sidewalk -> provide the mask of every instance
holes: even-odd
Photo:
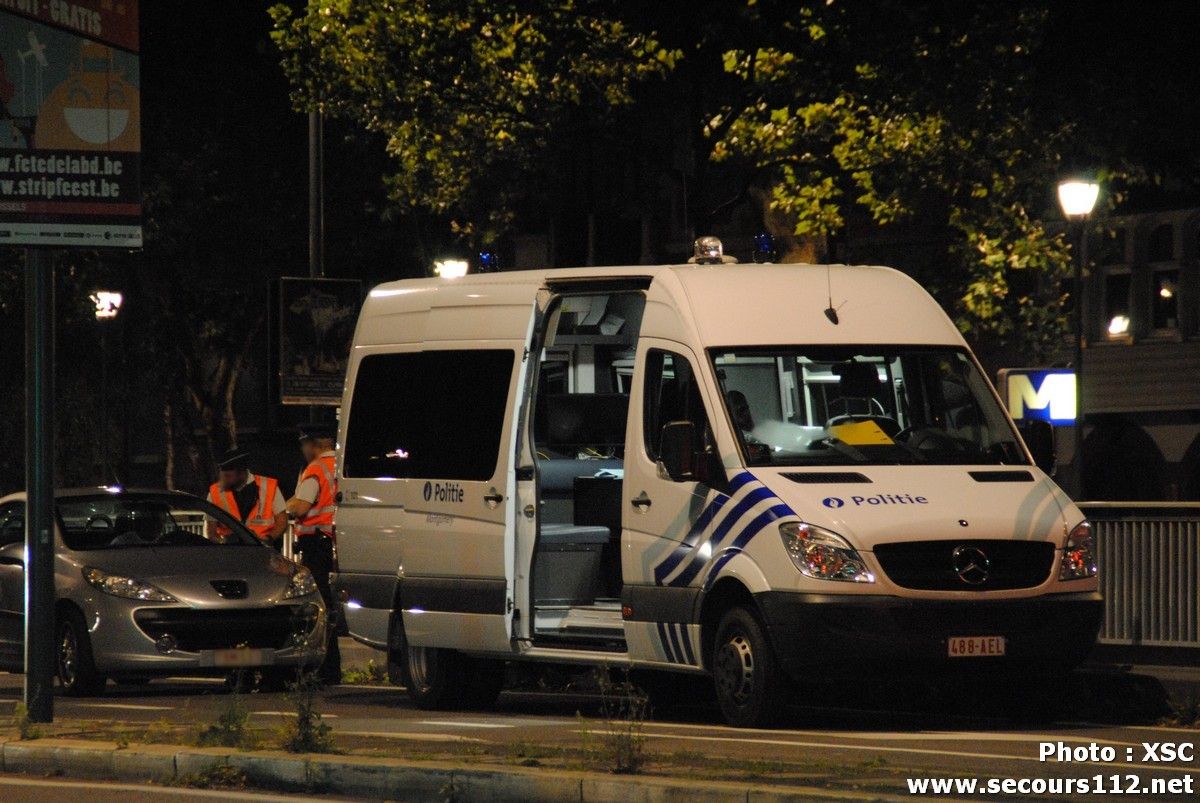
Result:
[[[344,795],[360,798],[409,800],[574,801],[625,803],[632,801],[710,801],[714,803],[781,803],[792,801],[862,799],[865,789],[812,786],[780,786],[713,781],[695,781],[538,768],[464,767],[450,763],[428,762],[415,763],[392,759],[331,755],[301,755],[271,751],[243,751],[227,748],[200,748],[165,745],[120,746],[116,743],[65,739],[41,739],[30,741],[0,740],[0,772],[161,783],[165,785],[198,786],[222,768],[230,768],[243,776],[248,786],[269,790]],[[873,800],[900,800],[900,796],[870,794]]]

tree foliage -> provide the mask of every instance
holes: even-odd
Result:
[[[387,137],[387,147],[397,164],[389,183],[395,200],[448,216],[457,231],[487,244],[512,224],[515,205],[545,174],[549,151],[561,146],[563,131],[581,119],[600,116],[629,102],[632,83],[667,70],[675,57],[650,37],[601,12],[606,4],[589,0],[418,0],[313,0],[301,15],[280,4],[271,10],[276,26],[274,37],[283,54],[283,68],[291,81],[297,106],[351,119]]]
[[[765,186],[770,210],[783,213],[797,236],[824,238],[841,232],[850,216],[865,215],[879,227],[920,216],[924,225],[946,230],[950,258],[939,273],[918,277],[954,305],[960,328],[971,336],[1022,346],[1032,359],[1043,359],[1058,345],[1065,323],[1061,285],[1070,268],[1070,249],[1062,234],[1039,221],[1060,164],[1060,149],[1071,127],[1035,111],[1031,60],[1045,15],[1022,4],[813,3],[796,6],[777,21],[792,33],[788,45],[727,51],[724,67],[754,90],[747,104],[724,108],[709,121],[709,131],[721,130],[712,149],[715,160],[742,160]]]

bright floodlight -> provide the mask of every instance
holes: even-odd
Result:
[[[1131,321],[1127,315],[1119,314],[1112,317],[1108,326],[1108,332],[1110,336],[1120,336],[1125,335],[1129,332]]]
[[[123,301],[122,293],[117,292],[98,290],[88,296],[95,306],[95,317],[99,320],[116,318]]]
[[[1077,180],[1068,180],[1058,184],[1058,196],[1061,207],[1065,216],[1069,218],[1077,218],[1090,215],[1093,210],[1097,200],[1100,188],[1098,183]]]
[[[466,260],[447,259],[434,262],[434,271],[439,277],[449,279],[460,278],[468,274],[469,264]]]

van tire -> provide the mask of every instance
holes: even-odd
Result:
[[[440,648],[407,646],[405,651],[407,686],[408,694],[418,708],[425,710],[446,710],[460,707],[465,677],[465,657],[456,652]]]
[[[761,727],[773,724],[779,719],[786,684],[785,677],[779,668],[764,628],[754,612],[744,607],[733,607],[723,615],[718,626],[710,664],[718,703],[726,721],[734,727]]]

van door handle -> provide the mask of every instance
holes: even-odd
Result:
[[[489,489],[489,493],[484,495],[483,499],[489,508],[494,509],[500,505],[504,501],[504,497],[495,487]]]
[[[631,500],[631,504],[642,513],[644,513],[649,509],[653,502],[644,490],[638,496]]]

